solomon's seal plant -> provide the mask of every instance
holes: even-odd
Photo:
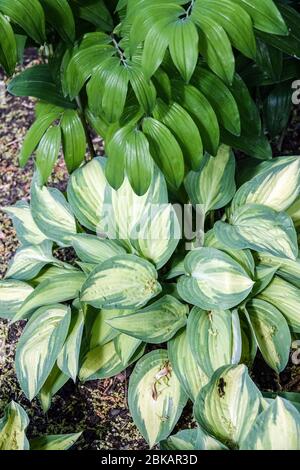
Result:
[[[215,157],[205,154],[200,170],[187,173],[183,195],[193,222],[201,212],[201,223],[188,241],[183,238],[186,231],[177,207],[169,204],[166,180],[155,165],[149,189],[142,197],[135,194],[127,175],[118,191],[111,187],[106,177],[107,158],[96,158],[77,169],[70,177],[66,194],[44,185],[38,170],[33,178],[30,205],[24,202],[4,209],[12,216],[21,244],[0,286],[0,315],[13,322],[23,319],[29,320],[16,348],[16,371],[21,387],[30,401],[37,395],[45,411],[50,407],[52,397],[69,379],[85,381],[114,376],[138,360],[130,381],[128,402],[133,419],[150,446],[166,440],[171,433],[189,399],[195,403],[195,416],[204,433],[200,440],[214,444],[213,436],[225,446],[247,448],[279,446],[271,424],[273,419],[288,427],[290,422],[299,429],[299,417],[292,405],[281,400],[272,402],[264,400],[239,363],[252,364],[259,349],[266,362],[279,374],[287,365],[292,339],[300,333],[300,318],[298,310],[300,295],[297,225],[300,184],[300,157],[282,157],[263,163],[243,160],[241,172],[229,147],[221,146]],[[239,408],[238,424],[231,412],[225,420],[211,415],[208,407],[219,410],[218,400]],[[73,265],[61,261],[56,257],[57,248],[73,247],[77,256]],[[286,447],[299,448],[299,432],[294,439],[287,434]],[[153,345],[161,346],[143,356]]]

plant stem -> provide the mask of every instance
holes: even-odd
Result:
[[[79,95],[78,97],[77,95],[76,100],[79,110],[79,114],[85,131],[87,142],[89,149],[90,154],[92,158],[94,158],[96,154],[95,151],[91,137],[89,131],[85,117],[81,99]]]

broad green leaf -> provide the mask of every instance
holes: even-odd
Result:
[[[120,255],[106,261],[97,267],[88,277],[81,290],[81,301],[98,308],[119,309],[117,308],[125,309],[138,308],[143,306],[152,298],[158,295],[161,291],[161,287],[157,280],[157,272],[151,263],[134,255]]]
[[[233,83],[232,82],[235,70],[235,60],[230,41],[224,28],[218,23],[213,20],[208,16],[201,15],[199,18],[198,24],[200,28],[199,39],[199,49],[201,53],[205,58],[211,70],[223,80],[229,84]]]
[[[38,0],[14,0],[13,2],[10,0],[0,0],[0,11],[5,15],[11,18],[12,21],[16,23],[24,29],[27,34],[34,39],[37,43],[42,44],[45,42],[45,19],[44,12]]]
[[[8,84],[8,92],[15,96],[27,96],[37,98],[52,104],[56,106],[60,106],[64,108],[76,108],[76,104],[64,97],[56,82],[54,81],[49,64],[41,64],[28,68],[14,77]]]
[[[197,126],[191,117],[185,109],[175,102],[168,106],[161,100],[159,100],[154,111],[154,117],[164,123],[174,135],[181,146],[186,163],[188,167],[194,170],[198,170],[203,158],[203,147],[201,137]]]
[[[27,133],[24,139],[20,154],[19,155],[19,159],[21,167],[25,166],[28,160],[38,145],[43,136],[49,127],[55,120],[59,119],[62,111],[59,107],[53,107],[52,110],[45,114],[38,115],[37,118]]]
[[[124,152],[125,152],[125,163],[127,175],[130,183],[135,192],[139,196],[143,196],[147,191],[151,183],[153,172],[153,161],[150,153],[149,144],[143,132],[137,130],[133,130],[126,140]]]
[[[172,431],[179,418],[186,403],[186,397],[176,376],[171,368],[167,352],[164,350],[157,350],[149,353],[138,362],[130,378],[128,396],[129,409],[136,425],[151,447],[168,436]]]
[[[0,318],[8,319],[12,319],[13,317],[18,311],[23,303],[33,291],[33,288],[28,284],[24,282],[11,279],[13,280],[0,280]]]
[[[26,326],[17,347],[16,354],[16,373],[22,389],[29,400],[32,400],[40,390],[50,373],[67,336],[70,320],[70,309],[66,306],[59,304],[39,308],[32,317]]]
[[[239,136],[241,132],[241,123],[239,111],[237,104],[232,94],[227,86],[222,82],[223,81],[210,71],[203,68],[199,68],[197,73],[194,78],[194,84],[205,96],[212,106],[218,118],[219,123],[232,134],[236,136]],[[212,94],[211,90],[215,90]]]
[[[99,264],[117,255],[126,253],[123,247],[115,241],[101,238],[90,234],[81,233],[74,236],[72,241],[72,245],[75,250],[78,257],[83,261],[89,263]]]
[[[221,141],[225,144],[235,149],[239,150],[248,155],[257,159],[266,160],[272,160],[272,148],[268,139],[265,134],[257,135],[246,134],[238,136],[234,135],[223,128],[221,128]]]
[[[57,160],[61,144],[61,130],[59,126],[51,126],[45,133],[42,138],[37,149],[36,156],[36,165],[41,176],[41,183],[46,184],[53,170],[55,164]]]
[[[204,160],[198,172],[189,172],[185,180],[185,187],[194,206],[198,204],[204,206],[205,213],[211,210],[219,209],[227,205],[231,200],[234,195],[236,187],[235,184],[235,159],[233,154],[229,147],[221,146],[215,158],[205,154]]]
[[[175,250],[181,238],[181,230],[180,223],[175,210],[171,204],[162,204],[152,207],[144,216],[140,221],[140,230],[135,235],[133,230],[131,233],[131,243],[137,251],[141,255],[155,264],[157,269],[159,269],[165,265]]]
[[[300,445],[300,414],[292,404],[288,401],[278,397],[269,405],[267,409],[262,412],[257,419],[248,435],[241,443],[240,450],[298,450]]]
[[[247,57],[255,60],[256,54],[256,44],[252,21],[248,13],[238,5],[228,0],[203,0],[200,2],[196,2],[191,15],[194,20],[195,17],[197,22],[203,18],[209,18],[224,28],[234,47],[240,51]]]
[[[30,450],[35,451],[33,450],[42,451],[58,451],[67,450],[75,444],[82,434],[82,432],[70,434],[53,435],[49,435],[36,438],[30,440]]]
[[[38,397],[42,408],[44,413],[47,413],[51,406],[52,397],[68,382],[69,378],[60,370],[56,364],[55,364],[53,368],[41,389]]]
[[[299,195],[300,191],[300,157],[282,157],[277,158],[266,164],[259,170],[258,174],[241,186],[234,197],[232,204],[232,211],[234,211],[239,207],[246,204],[261,204],[269,207],[277,211],[284,211],[290,207]]]
[[[288,30],[282,17],[278,9],[273,1],[269,0],[232,0],[238,4],[249,13],[253,21],[255,28],[260,30],[271,34],[286,35],[288,34]]]
[[[9,405],[7,405],[4,411],[4,415],[2,419],[0,419],[0,451],[29,450],[29,444],[25,432],[28,425],[29,421],[28,417],[24,409],[19,405],[12,400]]]
[[[238,106],[239,111],[241,120],[241,133],[247,136],[261,136],[262,130],[262,124],[259,110],[254,99],[253,99],[247,86],[240,76],[237,74],[235,74],[231,85],[229,88]]]
[[[291,343],[291,336],[287,322],[279,310],[269,303],[259,299],[253,299],[247,303],[246,308],[249,315],[249,318],[260,350],[265,360],[271,368],[275,370],[278,374],[283,371],[288,363]]]
[[[300,288],[300,260],[298,257],[296,261],[284,258],[280,258],[269,255],[268,254],[260,253],[258,257],[261,262],[271,267],[276,268],[277,274],[279,276],[295,286],[296,287]]]
[[[44,233],[46,237],[54,241],[61,246],[72,246],[72,236],[76,234],[76,222],[70,206],[61,192],[55,188],[48,188],[45,186],[40,186],[37,175],[36,175],[31,186],[31,210],[33,218],[40,230]]]
[[[71,110],[66,110],[63,115],[61,122],[62,140],[63,149],[64,157],[69,173],[73,172],[77,168],[80,166],[84,159],[86,150],[86,136],[84,128],[80,117],[77,111]]]
[[[186,328],[179,331],[168,343],[168,353],[172,367],[185,392],[189,398],[194,402],[202,387],[208,383],[208,378],[206,375],[196,362],[189,345]]]
[[[34,221],[31,212],[29,204],[25,201],[22,200],[17,202],[14,206],[3,207],[2,210],[9,214],[12,219],[14,227],[16,231],[17,237],[19,241],[22,245],[38,245],[42,243],[46,240],[46,236],[42,233]]]
[[[149,140],[151,154],[157,164],[161,169],[167,181],[174,190],[177,190],[180,186],[184,177],[184,161],[181,149],[176,139],[167,127],[160,122],[152,118],[149,117],[144,119],[143,124],[143,130]]]
[[[8,20],[5,16],[0,13],[0,63],[3,67],[7,74],[10,75],[14,72],[17,62],[17,45],[15,36],[12,28]]]
[[[285,212],[276,212],[275,210],[259,204],[248,204],[238,208],[230,218],[231,225],[223,222],[217,222],[214,227],[215,233],[220,242],[233,249],[243,249],[248,248],[260,252],[265,252],[275,256],[289,258],[295,260],[298,254],[297,237],[295,229],[291,219]]]
[[[112,138],[108,140],[107,147],[107,154],[108,158],[105,169],[105,175],[109,184],[113,189],[117,190],[120,188],[124,181],[126,165],[126,158],[124,150],[127,146],[127,141],[133,130],[133,125],[129,124],[119,129],[113,134]]]
[[[293,285],[277,276],[275,276],[273,280],[269,285],[259,296],[259,298],[268,302],[278,309],[283,314],[287,321],[290,327],[293,332],[300,333],[300,318],[299,311],[300,293],[300,289],[299,289]]]
[[[69,204],[76,217],[83,226],[94,232],[98,229],[100,230],[103,208],[107,186],[107,182],[105,176],[105,164],[106,160],[103,158],[94,158],[93,160],[75,171],[70,177],[67,190]]]
[[[189,19],[179,19],[172,26],[170,34],[170,42],[169,47],[171,56],[174,63],[185,81],[188,83],[192,76],[196,66],[198,58],[198,33],[195,24]]]
[[[33,279],[41,270],[46,264],[53,263],[58,265],[62,265],[64,264],[52,256],[52,243],[50,240],[46,240],[39,245],[26,246],[18,248],[12,260],[9,265],[5,276],[7,279],[11,278],[24,281]]]
[[[170,29],[166,23],[165,17],[160,21],[154,22],[151,27],[146,36],[143,49],[142,62],[142,67],[146,77],[150,79],[157,70],[163,61],[169,42],[169,35]]]
[[[188,312],[187,306],[182,304],[172,296],[167,295],[148,306],[131,314],[118,316],[106,320],[111,327],[121,332],[139,339],[148,343],[159,344],[167,341],[174,336],[176,332],[186,324],[186,316]]]
[[[209,101],[207,99],[199,90],[191,85],[185,85],[181,82],[177,81],[172,83],[172,92],[175,98],[189,113],[195,122],[200,132],[200,133],[204,148],[209,154],[216,155],[219,146],[220,134],[218,120],[215,112]]]
[[[102,31],[106,31],[111,32],[113,29],[113,21],[110,13],[105,4],[103,0],[96,0],[96,2],[83,2],[79,2],[78,9],[76,9],[76,13],[77,13],[79,17],[93,24],[98,27]]]
[[[67,0],[39,0],[45,12],[46,20],[56,29],[63,40],[68,43],[72,45],[75,38],[75,23],[73,15],[72,10]]]
[[[119,120],[123,112],[126,100],[127,95],[129,78],[127,69],[124,65],[119,63],[110,69],[107,76],[104,86],[103,96],[102,103],[102,108],[105,116],[109,122],[115,122]]]
[[[62,274],[46,279],[40,283],[30,295],[26,299],[18,311],[13,318],[14,322],[19,320],[28,318],[37,308],[44,306],[50,305],[57,302],[64,302],[73,299],[77,297],[80,289],[86,278],[85,274],[81,272],[70,271],[69,273]]]
[[[203,429],[229,447],[235,449],[252,428],[259,413],[260,409],[261,394],[258,389],[249,377],[247,369],[243,364],[238,366],[224,366],[216,371],[208,385],[203,388],[197,397],[194,408],[195,417],[197,421]]]
[[[289,214],[292,219],[296,229],[299,234],[300,224],[300,197],[298,197],[292,206],[288,209],[287,213]]]
[[[196,307],[195,306],[188,317],[187,332],[187,336],[192,353],[199,366],[209,378],[210,378],[217,369],[225,365],[239,363],[241,357],[242,343],[239,318],[236,311],[231,312],[227,310],[224,311],[218,310],[207,312]]]
[[[155,106],[156,100],[156,91],[154,86],[151,80],[149,81],[144,74],[141,68],[137,66],[131,66],[128,71],[129,71],[130,84],[133,90],[140,105],[143,109],[146,114],[150,114]]]
[[[59,354],[57,360],[57,364],[63,373],[69,377],[75,382],[78,371],[79,365],[79,356],[83,332],[84,322],[84,315],[82,310],[73,310],[71,314],[71,321],[69,329],[68,335],[62,349]]]
[[[243,268],[243,267],[228,255],[216,249],[210,248],[200,248],[189,253],[185,260],[185,268],[187,275],[180,278],[177,286],[179,294],[185,301],[206,310],[219,309],[228,309],[234,307],[244,300],[251,291],[254,283]]]

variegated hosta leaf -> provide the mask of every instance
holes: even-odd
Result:
[[[76,234],[76,222],[70,207],[62,193],[57,189],[44,186],[40,186],[37,177],[35,177],[32,183],[31,190],[31,209],[33,218],[39,228],[46,236],[48,238],[54,241],[61,246],[72,246],[72,236]]]
[[[134,421],[139,430],[151,447],[160,441],[167,438],[172,431],[179,418],[186,403],[187,398],[181,387],[180,383],[172,370],[166,350],[157,350],[149,353],[138,362],[130,378],[129,386],[128,399],[129,408]]]
[[[69,329],[68,335],[62,349],[59,354],[57,360],[57,364],[64,374],[70,377],[75,382],[78,371],[79,365],[79,357],[84,325],[84,315],[81,309],[77,310],[73,309],[71,316],[71,321]]]
[[[156,266],[158,270],[165,265],[175,250],[181,237],[181,229],[178,218],[174,209],[171,204],[161,204],[153,207],[140,222],[140,229],[138,233],[134,234],[134,229],[131,233],[131,242],[139,254],[153,262]]]
[[[76,273],[80,273],[80,270],[72,265],[64,262],[63,265],[57,266],[53,265],[47,266],[33,279],[29,282],[35,287],[42,283],[44,281],[49,279],[54,278],[60,275],[68,274],[71,272]]]
[[[277,158],[269,162],[265,162],[256,176],[239,188],[232,202],[232,211],[234,212],[239,207],[248,204],[261,204],[269,207],[277,211],[284,211],[291,206],[300,193],[300,156],[294,157],[285,157]]]
[[[203,429],[231,448],[236,448],[240,442],[244,439],[252,428],[260,410],[260,405],[261,395],[258,389],[249,377],[247,369],[243,364],[238,366],[226,366],[221,368],[216,371],[208,385],[202,389],[197,398],[194,407],[194,413],[197,421]]]
[[[49,435],[35,438],[30,441],[30,450],[47,451],[58,451],[67,450],[75,444],[82,434],[82,432],[78,432],[80,433],[69,434],[53,435]]]
[[[246,306],[250,321],[260,350],[265,360],[271,368],[272,368],[278,373],[282,372],[288,363],[291,343],[291,337],[288,325],[284,317],[279,310],[269,303],[259,299],[253,299],[246,304]]]
[[[2,280],[0,283],[0,318],[8,319],[12,319],[13,317],[18,311],[25,300],[33,291],[33,287],[26,283],[21,281],[15,280]]]
[[[223,222],[217,222],[214,228],[216,235],[220,242],[233,249],[243,249],[248,248],[260,252],[266,252],[272,255],[292,259],[296,259],[298,252],[297,237],[295,229],[291,219],[287,214],[283,212],[279,213],[272,209],[265,206],[254,204],[250,204],[238,208],[231,217],[230,221],[231,225]]]
[[[221,146],[216,157],[205,155],[201,168],[198,172],[191,171],[187,176],[185,182],[185,186],[191,201],[194,206],[200,204],[204,206],[205,213],[211,210],[219,209],[227,205],[233,197],[236,189],[235,182],[235,158],[230,148],[226,146]]]
[[[95,158],[85,165],[73,172],[69,180],[67,191],[69,203],[76,217],[83,226],[95,232],[97,231],[101,231],[101,223],[103,216],[103,206],[105,202],[106,193],[110,191],[105,175],[105,165],[106,159],[102,158]]]
[[[46,264],[53,263],[60,265],[64,264],[52,256],[52,243],[50,240],[46,240],[39,245],[27,245],[18,249],[15,254],[13,259],[10,263],[6,274],[6,278],[12,278],[25,281],[33,279]]]
[[[132,232],[135,239],[138,228],[142,221],[146,219],[152,208],[160,204],[164,205],[168,203],[168,196],[166,183],[163,175],[157,167],[155,166],[150,186],[147,192],[142,196],[138,196],[133,190],[127,177],[125,177],[123,184],[118,190],[112,190],[111,195],[111,202],[113,214],[113,217],[111,221],[113,225],[110,229],[111,234],[116,233],[117,237],[122,240],[130,240]],[[112,239],[112,234],[108,236]]]
[[[243,267],[250,277],[253,277],[255,273],[255,263],[254,259],[250,250],[235,250],[231,249],[227,246],[220,242],[216,236],[215,232],[213,229],[205,234],[204,246],[210,248],[214,248],[223,251],[236,261]]]
[[[13,223],[19,242],[23,245],[36,245],[40,244],[46,240],[46,236],[40,230],[33,219],[30,207],[28,203],[24,201],[18,201],[14,206],[6,207],[2,209],[11,216]]]
[[[195,450],[227,450],[226,446],[225,446],[214,438],[205,433],[202,429],[198,427],[198,428],[183,430],[174,435],[170,436],[167,440],[161,442],[159,447],[163,450],[186,450],[190,451]]]
[[[128,335],[124,334],[119,334],[119,335],[115,337],[114,342],[115,348],[118,356],[125,368],[127,366],[130,360],[134,355],[142,343],[142,341],[138,339]]]
[[[228,255],[218,250],[211,248],[200,248],[189,253],[185,260],[185,268],[187,275],[180,278],[178,284],[178,291],[181,297],[187,302],[207,310],[216,309],[228,309],[234,307],[244,300],[251,291],[254,284],[241,265],[240,265]]]
[[[194,307],[188,318],[187,332],[189,344],[191,348],[194,358],[200,367],[206,374],[210,378],[216,370],[222,366],[230,364],[238,364],[241,358],[242,342],[239,318],[237,312],[215,310],[208,312]]]
[[[186,324],[188,311],[188,307],[169,295],[167,295],[148,306],[142,309],[128,315],[122,315],[106,320],[112,328],[139,339],[148,343],[160,344],[167,341],[174,336],[175,333]]]
[[[287,400],[278,397],[270,404],[268,408],[259,415],[247,437],[241,443],[241,450],[299,450],[300,446],[300,414],[292,404]]]
[[[96,236],[82,233],[75,236],[73,238],[72,244],[75,250],[78,257],[83,261],[89,263],[99,264],[119,254],[124,254],[126,253],[123,247],[117,244],[115,241],[101,238]]]
[[[161,287],[157,280],[157,272],[151,263],[134,255],[120,255],[106,261],[99,266],[91,273],[82,287],[81,296],[81,301],[85,302],[97,308],[116,309],[130,309],[142,307],[152,298],[160,293]]]
[[[0,421],[0,451],[10,450],[8,451],[17,450],[29,450],[29,444],[25,432],[28,425],[29,421],[28,417],[24,409],[19,405],[12,400],[11,403],[6,407],[4,417]]]
[[[81,272],[75,272],[71,271],[68,273],[62,274],[45,280],[38,285],[35,289],[26,299],[13,318],[13,322],[23,319],[27,319],[33,312],[33,311],[42,306],[50,305],[57,302],[63,302],[74,299],[78,296],[80,289],[86,278],[85,274]]]
[[[123,371],[129,364],[124,365],[116,349],[114,340],[103,345],[95,347],[95,348],[88,351],[84,358],[79,374],[79,379],[82,381],[98,379],[108,378],[116,375]],[[138,350],[132,359],[131,357],[131,362],[134,362],[139,356],[140,351]]]
[[[294,203],[287,211],[287,212],[290,216],[292,219],[296,229],[299,234],[300,224],[300,197],[298,197]]]
[[[56,304],[38,309],[27,324],[17,346],[16,355],[16,373],[22,389],[29,400],[33,399],[41,389],[52,369],[66,339],[70,322],[70,309],[66,306],[60,304]]]
[[[275,257],[264,253],[259,253],[258,257],[260,262],[271,267],[277,268],[277,275],[299,288],[300,288],[300,257],[296,261],[288,259]]]
[[[168,343],[168,353],[172,367],[184,390],[191,400],[194,402],[202,387],[208,383],[208,378],[196,362],[189,345],[188,341],[186,328],[179,331],[174,338],[171,339]]]
[[[296,333],[300,333],[300,313],[299,309],[300,299],[300,289],[299,289],[293,285],[277,276],[276,275],[269,285],[259,296],[259,298],[268,302],[275,306],[278,310],[279,309],[286,319],[292,331]]]

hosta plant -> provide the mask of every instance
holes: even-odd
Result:
[[[120,189],[126,175],[137,195],[144,195],[150,187],[155,164],[162,170],[170,190],[176,194],[189,170],[199,170],[203,162],[205,152],[216,155],[219,145],[224,143],[260,159],[271,159],[271,148],[264,132],[266,128],[272,137],[283,130],[290,116],[292,83],[299,75],[300,38],[298,28],[300,15],[290,2],[266,0],[122,0],[118,1],[88,0],[0,0],[0,62],[9,74],[13,74],[26,46],[40,47],[42,63],[15,75],[8,85],[8,91],[19,96],[33,96],[42,101],[36,105],[36,119],[25,139],[20,155],[20,163],[24,166],[34,152],[43,183],[47,182],[62,146],[67,168],[71,174],[83,162],[87,144],[93,157],[94,153],[89,131],[90,127],[104,139],[107,157],[106,176],[111,186]]]
[[[282,157],[262,163],[255,159],[245,160],[237,167],[230,147],[221,146],[215,157],[205,154],[199,171],[188,171],[180,195],[181,205],[170,205],[166,179],[156,165],[148,189],[142,197],[136,194],[127,175],[118,191],[110,186],[106,174],[109,158],[95,158],[74,171],[70,177],[66,194],[43,184],[41,173],[37,169],[32,182],[30,204],[23,201],[4,209],[11,215],[21,244],[9,266],[5,279],[0,282],[0,316],[11,321],[28,320],[16,350],[16,373],[23,391],[30,400],[38,396],[45,412],[50,406],[52,397],[70,379],[84,381],[112,377],[139,360],[130,378],[128,402],[133,419],[150,446],[166,440],[171,433],[189,399],[195,402],[196,418],[203,429],[227,446],[271,447],[277,445],[268,425],[276,415],[284,427],[289,419],[299,429],[299,419],[290,405],[278,399],[268,408],[243,367],[229,367],[242,363],[251,366],[259,349],[268,365],[278,374],[287,366],[292,338],[297,339],[300,332],[299,300],[300,292],[297,228],[299,224],[300,156]],[[234,436],[224,433],[216,418],[203,416],[202,400],[214,400],[216,389],[223,403],[231,379],[243,410],[238,427],[225,419]],[[73,264],[60,261],[57,252],[72,247],[76,255]],[[220,377],[215,386],[216,374],[226,366],[230,377]],[[285,445],[299,448],[299,438]],[[251,422],[257,431],[249,434]],[[235,373],[243,385],[239,388]],[[212,423],[218,423],[218,429],[212,428]]]
[[[299,405],[279,397],[274,400],[264,398],[249,376],[245,366],[223,366],[215,372],[210,382],[201,390],[196,399],[194,407],[194,413],[198,428],[182,430],[161,443],[161,448],[167,450],[273,450],[299,450],[300,444],[300,420]]]
[[[48,450],[66,450],[73,446],[80,436],[82,432],[74,434],[48,435],[35,438],[28,440],[26,436],[26,430],[29,424],[29,419],[24,409],[19,405],[13,401],[4,409],[4,415],[0,420],[0,451],[10,450]]]

